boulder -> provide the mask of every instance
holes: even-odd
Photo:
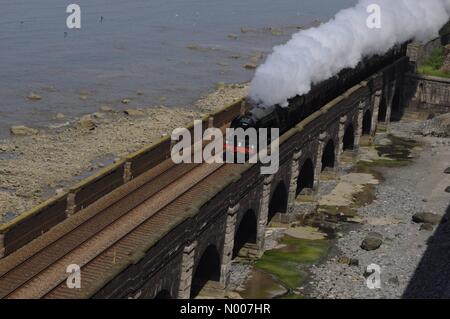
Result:
[[[433,213],[425,212],[421,212],[423,213],[418,213],[414,214],[412,218],[413,222],[418,223],[428,223],[432,225],[435,225],[440,223],[441,218],[442,217]]]
[[[245,70],[246,69],[250,69],[248,70],[252,69],[256,69],[257,67],[257,65],[252,63],[248,63],[244,65]]]
[[[15,125],[17,126],[13,126],[10,128],[10,132],[12,135],[19,136],[26,136],[35,135],[39,133],[40,132],[36,129],[32,128],[22,125]]]
[[[145,114],[143,110],[139,109],[126,109],[124,112],[126,115],[135,117],[140,116],[144,116]]]
[[[59,120],[63,120],[65,117],[66,116],[62,113],[58,113],[57,115],[56,113],[55,119]]]
[[[450,193],[450,186],[448,186],[445,190],[445,192]]]
[[[31,92],[27,97],[27,99],[34,101],[38,101],[42,99],[42,97],[34,92]]]
[[[424,223],[420,226],[420,230],[432,231],[433,229],[433,224],[429,223]]]
[[[450,174],[450,167],[449,167],[443,172],[446,174]]]
[[[112,112],[113,110],[110,106],[106,105],[101,105],[100,107],[100,111],[103,112]]]
[[[126,99],[122,99],[121,102],[123,104],[127,104],[131,103],[131,99],[125,98]]]
[[[92,114],[92,117],[97,119],[101,119],[105,118],[105,114],[104,114],[100,112],[96,112]]]
[[[361,245],[361,248],[367,251],[370,251],[378,249],[381,246],[382,242],[382,238],[383,238],[381,234],[375,232],[371,232],[366,236]]]
[[[92,117],[91,115],[83,115],[78,122],[78,127],[83,129],[87,129],[91,130],[95,128],[97,125],[95,121]]]

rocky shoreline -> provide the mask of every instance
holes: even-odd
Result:
[[[443,126],[430,129],[436,121],[420,121],[414,116],[391,124],[387,130],[380,129],[375,138],[374,145],[362,147],[356,163],[351,157],[342,164],[340,176],[337,180],[328,179],[321,181],[317,213],[306,223],[318,227],[317,231],[308,226],[291,225],[287,228],[269,228],[266,234],[266,250],[272,254],[282,247],[283,234],[292,235],[307,242],[322,239],[331,243],[326,258],[315,260],[308,268],[306,279],[296,288],[283,281],[277,273],[265,272],[259,265],[259,261],[238,261],[233,264],[229,298],[251,297],[276,298],[322,298],[337,299],[362,298],[450,298],[449,266],[450,262],[450,223],[446,223],[450,215],[450,194],[445,190],[450,184],[450,138],[436,136]],[[380,266],[380,288],[371,289],[367,284],[373,274],[368,265]],[[301,259],[297,266],[298,271],[304,271],[305,263]],[[282,261],[275,261],[274,268],[282,265]]]
[[[174,128],[189,125],[192,121],[232,103],[247,95],[248,84],[233,84],[229,85],[221,83],[214,92],[206,95],[192,105],[176,107],[166,107],[161,105],[138,108],[131,108],[121,111],[103,105],[98,112],[85,115],[71,122],[66,121],[63,114],[58,114],[46,130],[22,126],[13,128],[15,135],[0,141],[0,224],[8,221],[54,194],[69,188],[80,180],[96,172],[105,166],[126,155],[154,142],[171,133]]]
[[[377,186],[373,202],[357,210],[360,222],[347,228],[347,232],[336,240],[335,253],[324,264],[311,267],[311,279],[307,284],[309,298],[448,298],[450,283],[448,275],[448,265],[449,259],[445,249],[440,252],[441,256],[439,264],[432,262],[436,268],[425,270],[429,275],[422,278],[418,273],[423,273],[421,265],[429,263],[429,252],[434,250],[436,235],[449,244],[450,232],[449,225],[446,221],[450,212],[450,195],[444,191],[450,183],[450,175],[444,173],[450,163],[450,142],[449,138],[425,137],[416,134],[424,124],[414,122],[404,121],[391,124],[389,134],[418,140],[423,147],[409,165],[394,167],[376,167],[383,177],[383,181]],[[380,266],[380,288],[370,289],[367,285],[367,279],[370,274],[366,267],[372,264]],[[362,249],[367,236],[377,232],[379,241],[374,249]],[[376,143],[380,143],[389,133],[377,135]],[[357,260],[356,266],[345,262],[345,258]],[[433,281],[433,273],[438,275],[439,280]]]

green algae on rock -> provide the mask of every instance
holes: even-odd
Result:
[[[265,252],[261,259],[256,262],[256,267],[274,276],[287,288],[291,290],[300,286],[308,276],[308,267],[321,261],[327,254],[330,247],[330,240],[311,240],[299,239],[288,236],[284,236],[280,242],[281,248],[276,249]]]

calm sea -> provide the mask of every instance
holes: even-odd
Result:
[[[274,45],[285,43],[298,27],[309,24],[316,20],[327,20],[340,9],[353,5],[357,0],[118,0],[42,0],[36,1],[24,0],[0,1],[0,137],[8,136],[8,127],[15,124],[43,126],[56,121],[51,119],[59,112],[63,113],[69,118],[98,110],[100,104],[107,103],[115,107],[122,107],[120,101],[124,98],[132,99],[130,107],[163,103],[169,105],[187,105],[204,93],[212,89],[217,82],[242,82],[251,80],[253,72],[242,68],[252,56],[261,52],[269,53]],[[81,6],[81,30],[69,30],[66,26],[66,8],[71,2]],[[41,101],[29,101],[25,98],[32,90],[43,97]]]

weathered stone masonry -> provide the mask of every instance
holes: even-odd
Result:
[[[438,112],[448,112],[450,104],[450,90],[449,92],[450,79],[440,78],[409,73],[405,77],[405,87],[403,99],[404,106],[412,109],[427,110]]]
[[[437,38],[424,44],[420,43],[413,43],[409,45],[407,54],[410,60],[410,72],[403,77],[404,82],[402,96],[402,107],[421,110],[428,110],[434,112],[447,112],[450,105],[450,93],[449,89],[450,79],[423,75],[415,73],[418,68],[430,55],[434,49],[447,45],[449,40],[449,35],[441,38]]]

